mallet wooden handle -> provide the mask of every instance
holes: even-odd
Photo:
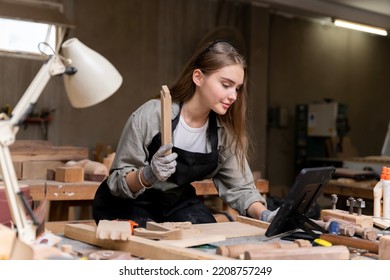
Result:
[[[379,247],[379,243],[374,241],[366,240],[358,238],[343,236],[331,234],[322,234],[321,233],[320,238],[325,240],[333,244],[334,245],[345,245],[345,246],[354,248],[367,250],[372,253],[378,254]]]

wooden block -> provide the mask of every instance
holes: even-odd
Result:
[[[78,166],[64,166],[62,167],[57,167],[56,170],[55,179],[56,181],[65,182],[80,182],[84,181],[84,171],[82,167]]]
[[[325,210],[321,210],[321,218],[322,220],[326,220],[330,217],[340,219],[354,223],[362,227],[362,228],[373,227],[373,220],[371,216],[361,215],[360,216],[355,213],[351,214],[349,214],[349,212],[341,210],[335,209],[337,210],[327,209],[323,209]]]
[[[164,84],[160,93],[161,95],[161,123],[162,133],[161,139],[162,145],[172,143],[172,130],[171,125],[172,121],[171,114],[171,96],[168,87]],[[168,151],[167,154],[169,153]]]

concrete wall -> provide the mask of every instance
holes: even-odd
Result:
[[[172,0],[118,0],[114,1],[98,0],[64,0],[65,13],[77,27],[69,32],[68,37],[77,37],[87,45],[104,55],[116,66],[123,76],[124,82],[118,92],[99,105],[85,109],[73,109],[67,99],[61,78],[52,78],[38,101],[37,109],[46,108],[55,109],[54,119],[49,126],[48,140],[55,145],[88,146],[92,154],[97,143],[109,144],[115,150],[123,126],[131,112],[148,99],[158,94],[162,84],[172,84],[187,60],[199,43],[206,38],[215,38],[224,33],[226,38],[236,42],[247,56],[250,68],[249,125],[251,129],[253,149],[251,153],[251,164],[253,169],[262,171],[262,176],[270,180],[271,192],[273,187],[287,188],[294,177],[294,105],[330,98],[348,104],[350,122],[352,129],[349,135],[360,156],[379,154],[390,115],[388,107],[390,99],[388,77],[390,70],[390,39],[349,31],[304,20],[271,14],[263,8],[231,1],[199,0],[194,1]],[[9,104],[14,107],[41,66],[42,62],[16,58],[0,57],[0,105]],[[271,106],[281,106],[288,109],[290,122],[286,128],[267,128],[267,109]],[[25,129],[21,128],[17,139],[43,139],[39,125],[30,125]]]

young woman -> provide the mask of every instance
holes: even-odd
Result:
[[[255,188],[252,174],[246,158],[247,146],[247,137],[245,128],[247,69],[245,60],[232,45],[224,41],[215,41],[197,51],[189,61],[179,79],[170,89],[172,100],[172,127],[173,143],[161,147],[160,120],[160,99],[150,100],[137,109],[129,118],[122,133],[108,179],[101,184],[94,199],[93,214],[97,223],[101,220],[128,219],[136,221],[140,226],[145,226],[147,221],[164,222],[178,222],[189,221],[193,223],[206,223],[215,222],[212,213],[197,196],[191,182],[212,177],[221,198],[231,207],[241,214],[266,221],[270,221],[276,212],[267,211],[265,200]],[[173,153],[165,155],[171,148]]]

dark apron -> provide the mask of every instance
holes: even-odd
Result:
[[[211,112],[209,118],[209,134],[212,150],[210,153],[196,153],[183,150],[173,146],[172,151],[178,153],[176,171],[168,180],[177,184],[178,187],[164,192],[153,188],[147,190],[135,199],[117,197],[112,195],[105,179],[99,187],[95,195],[93,206],[93,216],[96,222],[103,219],[112,220],[132,220],[138,223],[140,226],[145,227],[147,221],[164,222],[180,222],[189,221],[194,224],[199,223],[209,223],[216,222],[211,212],[197,196],[194,188],[190,183],[203,179],[217,168],[218,160],[218,141],[216,117],[215,113]],[[149,162],[151,161],[152,157],[161,145],[161,134],[159,133],[153,138],[148,150],[150,155]],[[172,132],[176,128],[180,116],[180,112],[172,122]]]

